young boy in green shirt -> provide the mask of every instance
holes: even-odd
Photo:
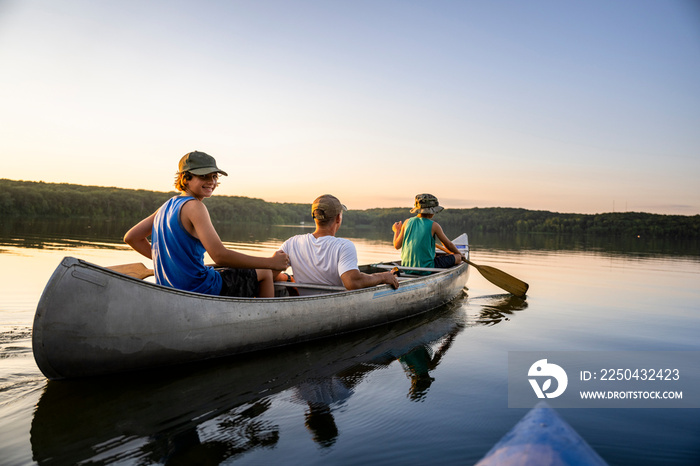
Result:
[[[432,220],[433,216],[444,209],[438,202],[437,198],[430,194],[420,194],[415,196],[415,205],[410,213],[417,213],[416,217],[394,223],[392,227],[394,234],[393,244],[396,249],[401,249],[402,266],[407,267],[434,268],[447,268],[461,263],[461,254],[455,245],[446,237],[441,226],[436,222]],[[436,238],[448,249],[454,253],[435,257],[435,242]]]

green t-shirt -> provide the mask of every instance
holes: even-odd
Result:
[[[412,217],[406,221],[405,226],[401,254],[402,266],[409,267],[434,268],[435,248],[435,238],[432,234],[432,230],[433,220],[420,217]]]

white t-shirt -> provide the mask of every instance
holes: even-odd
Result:
[[[292,237],[284,242],[281,248],[289,257],[295,281],[301,283],[324,284],[328,285],[343,286],[341,275],[350,270],[359,269],[357,255],[354,244],[349,240],[332,236],[323,236],[319,238],[315,238],[312,233]]]

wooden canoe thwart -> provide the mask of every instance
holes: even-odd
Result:
[[[94,376],[189,362],[271,348],[340,334],[371,327],[413,316],[438,307],[462,295],[471,268],[465,264],[425,276],[402,280],[398,289],[383,285],[358,290],[316,289],[312,295],[274,298],[235,298],[205,295],[178,290],[135,278],[149,269],[129,264],[127,269],[106,268],[67,256],[53,273],[39,301],[33,324],[33,351],[38,367],[51,380]],[[361,271],[368,273],[384,271],[376,266],[362,266]]]

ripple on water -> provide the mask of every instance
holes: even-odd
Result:
[[[0,330],[0,358],[7,358],[25,355],[32,352],[31,343],[31,327],[11,326]]]
[[[0,407],[15,399],[20,398],[26,394],[32,392],[38,384],[42,384],[45,380],[36,367],[32,358],[31,335],[31,328],[22,326],[8,326],[0,330]]]

